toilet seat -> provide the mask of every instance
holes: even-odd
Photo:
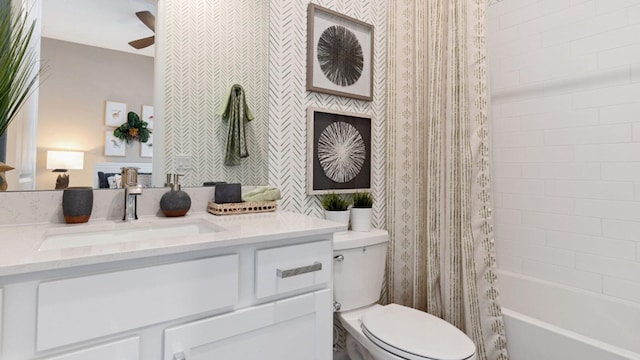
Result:
[[[463,360],[472,358],[475,353],[475,345],[464,333],[444,320],[424,312],[395,304],[385,305],[380,310],[367,312],[363,315],[361,328],[366,337],[378,346],[391,353],[410,360]]]

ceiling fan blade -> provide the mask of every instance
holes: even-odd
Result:
[[[148,37],[129,42],[128,44],[133,47],[137,49],[142,49],[147,47],[153,45],[155,40],[155,36],[151,36],[149,37]]]
[[[135,13],[136,15],[141,21],[143,23],[150,29],[155,32],[155,17],[151,12],[147,11],[141,11]]]

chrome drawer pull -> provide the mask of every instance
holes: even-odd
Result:
[[[322,263],[318,262],[314,262],[314,264],[286,270],[277,269],[277,276],[281,278],[286,278],[295,276],[307,273],[314,272],[322,270]]]

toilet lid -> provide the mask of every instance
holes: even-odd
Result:
[[[475,345],[464,333],[449,323],[439,318],[424,312],[395,304],[390,304],[377,311],[371,311],[362,317],[362,330],[370,340],[386,350],[399,356],[414,360],[430,359],[437,360],[461,360],[470,358],[475,352]]]

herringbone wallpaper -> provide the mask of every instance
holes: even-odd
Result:
[[[313,1],[319,5],[374,25],[374,99],[370,102],[305,91],[306,71],[307,1],[295,0],[271,0],[270,5],[269,116],[269,182],[282,190],[283,198],[279,206],[287,210],[322,217],[323,213],[319,197],[306,195],[306,108],[315,107],[371,115],[373,123],[372,192],[376,200],[373,213],[373,226],[379,228],[385,228],[386,112],[386,64],[387,0],[335,0]]]
[[[208,0],[192,1],[166,0],[166,48],[164,117],[165,121],[165,168],[167,173],[177,173],[176,156],[181,155],[191,155],[191,170],[186,172],[182,183],[191,186],[201,185],[206,181],[224,180],[230,182],[240,182],[245,185],[260,185],[268,183],[267,160],[268,112],[269,2],[262,0]],[[255,117],[246,127],[249,156],[238,166],[224,166],[224,156],[228,126],[217,112],[225,100],[229,87],[236,83],[244,87],[248,104]]]

